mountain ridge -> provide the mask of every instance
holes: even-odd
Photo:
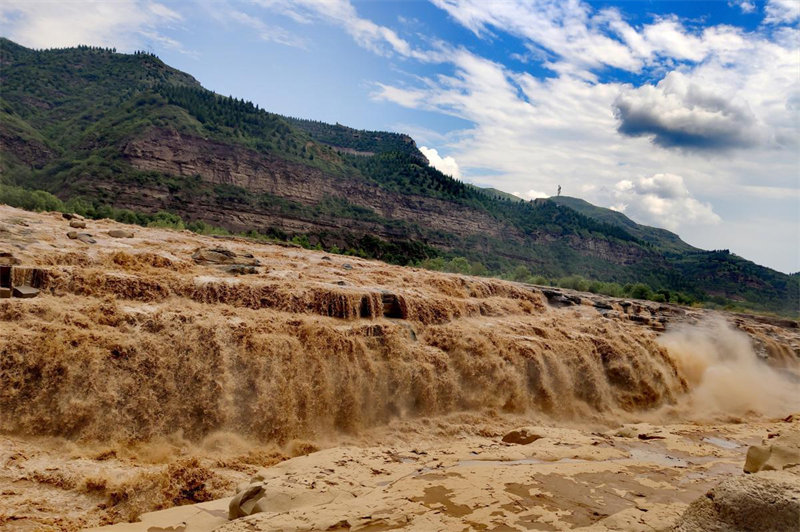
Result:
[[[776,309],[798,310],[797,279],[723,252],[694,249],[670,231],[642,226],[619,213],[594,206],[576,198],[559,197],[531,202],[519,201],[454,180],[431,167],[409,136],[398,133],[368,131],[272,114],[248,102],[204,90],[193,77],[170,67],[151,54],[119,54],[112,50],[84,47],[35,52],[2,38],[0,42],[0,105],[1,182],[51,192],[62,199],[146,213],[169,211],[191,221],[207,223],[236,231],[254,231],[282,238],[299,237],[326,248],[352,249],[395,262],[404,256],[387,248],[411,250],[405,259],[414,263],[433,256],[462,256],[495,272],[507,272],[520,265],[544,276],[580,275],[618,283],[644,282],[651,286]]]

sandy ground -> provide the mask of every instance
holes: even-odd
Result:
[[[14,256],[16,281],[39,285],[39,297],[0,301],[0,531],[82,529],[118,523],[112,530],[163,532],[218,530],[667,530],[690,501],[723,478],[741,474],[747,447],[800,427],[786,416],[800,414],[800,334],[795,324],[640,303],[629,308],[610,300],[608,309],[596,306],[588,293],[575,307],[555,308],[537,287],[399,267],[319,252],[89,220],[86,229],[71,229],[59,214],[34,214],[0,206],[0,251]],[[269,496],[260,514],[227,522],[228,499],[257,475]],[[199,251],[222,248],[253,268],[247,276],[192,257]],[[536,440],[526,444],[502,442],[505,435],[524,428]],[[92,233],[93,245],[66,237],[69,230]],[[112,238],[109,229],[134,230],[134,238]]]
[[[693,499],[724,478],[742,474],[743,455],[749,444],[760,444],[762,437],[799,429],[797,423],[760,423],[717,426],[633,424],[602,432],[537,426],[519,428],[540,437],[528,445],[505,443],[501,439],[468,435],[414,446],[335,447],[264,469],[258,477],[268,496],[260,514],[227,522],[228,499],[184,509],[179,514],[171,510],[142,516],[142,524],[109,526],[108,531],[151,531],[171,527],[187,531],[326,530],[668,530]]]
[[[88,448],[63,441],[6,437],[0,438],[0,488],[6,513],[0,530],[68,530],[115,520],[139,504],[152,504],[164,489],[164,471],[176,464],[209,472],[203,482],[217,484],[215,495],[232,495],[257,476],[270,497],[261,514],[228,522],[228,498],[140,515],[138,522],[101,528],[117,532],[289,530],[668,530],[692,500],[723,479],[741,475],[747,446],[767,443],[776,436],[800,431],[800,423],[777,420],[753,423],[625,424],[617,427],[597,426],[519,425],[524,419],[519,416],[478,416],[473,414],[400,422],[357,437],[345,438],[337,445],[261,469],[256,462],[267,464],[290,457],[273,449],[258,458],[250,446],[247,455],[231,456],[237,444],[219,436],[216,442],[179,449],[146,445],[124,457],[87,453]],[[527,444],[503,442],[503,437],[515,430],[537,438]],[[108,502],[126,492],[130,498],[115,507]],[[144,490],[139,501],[131,499],[136,490]]]

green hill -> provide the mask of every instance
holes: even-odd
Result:
[[[591,218],[623,229],[643,241],[655,245],[660,249],[678,252],[689,252],[697,249],[682,241],[679,236],[667,230],[638,224],[620,212],[605,208],[598,207],[589,203],[582,199],[565,196],[555,196],[547,199],[555,204],[568,207]]]
[[[88,47],[35,51],[0,38],[0,198],[36,207],[44,196],[24,192],[37,189],[56,195],[66,208],[141,223],[185,223],[198,230],[222,229],[296,241],[404,264],[461,257],[469,271],[506,275],[522,272],[553,278],[578,275],[606,282],[648,284],[653,290],[678,291],[721,304],[740,303],[755,309],[798,312],[798,280],[724,252],[696,250],[671,232],[636,224],[622,214],[573,198],[561,197],[528,202],[494,189],[482,189],[450,178],[430,166],[411,138],[399,133],[367,131],[277,115],[236,97],[218,95],[201,87],[193,77],[168,66],[150,53],[120,54],[112,50]]]

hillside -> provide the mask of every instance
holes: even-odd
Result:
[[[576,274],[601,281],[648,284],[651,288],[686,292],[696,298],[741,303],[756,309],[796,312],[800,305],[798,281],[725,252],[707,252],[690,247],[669,231],[640,226],[622,215],[569,197],[527,203],[456,181],[430,167],[410,137],[395,133],[354,130],[345,126],[279,116],[236,98],[217,95],[201,87],[190,75],[174,70],[151,54],[119,54],[112,50],[84,47],[34,52],[2,38],[0,42],[0,137],[2,185],[44,190],[58,196],[68,208],[92,216],[108,216],[139,223],[152,222],[157,212],[170,212],[195,228],[215,227],[302,242],[406,265],[435,257],[463,257],[478,271],[502,275],[522,266],[534,274],[552,278]]]

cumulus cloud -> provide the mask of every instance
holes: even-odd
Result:
[[[431,166],[432,166],[443,173],[457,179],[461,179],[461,173],[458,165],[455,159],[451,156],[442,157],[436,149],[424,146],[420,146],[419,149],[428,160]]]
[[[797,0],[769,0],[765,7],[765,23],[772,24],[790,24],[800,19],[800,2]]]
[[[92,1],[82,2],[42,2],[23,0],[6,0],[0,4],[0,23],[6,36],[26,46],[37,48],[65,47],[83,44],[118,48],[129,51],[141,47],[151,41],[183,51],[180,43],[163,35],[161,30],[182,20],[179,13],[160,3],[142,0],[121,0],[113,2]]]
[[[613,188],[615,201],[614,210],[624,212],[645,223],[676,230],[679,226],[687,224],[718,224],[721,220],[710,204],[701,202],[693,197],[686,186],[683,177],[673,174],[662,173],[647,177],[642,177],[635,180],[619,180]]]
[[[631,136],[651,136],[654,143],[667,148],[677,147],[692,150],[721,150],[737,147],[750,147],[758,143],[756,118],[745,102],[716,93],[701,86],[679,72],[673,70],[655,86],[646,85],[623,92],[614,103],[616,116],[620,119],[619,132]]]

